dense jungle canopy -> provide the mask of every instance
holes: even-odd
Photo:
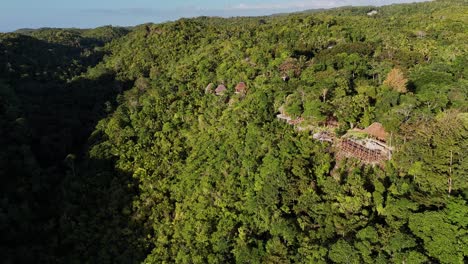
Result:
[[[261,17],[224,18],[202,17],[158,24],[146,24],[129,28],[106,26],[93,29],[62,29],[48,28],[0,34],[0,253],[3,263],[466,263],[468,259],[468,7],[467,1],[440,0],[431,2],[375,7],[349,7]],[[386,142],[393,148],[392,158],[379,165],[368,165],[353,157],[337,158],[334,144],[313,139],[313,131],[325,128],[330,119],[336,124],[329,130],[339,137],[378,121],[390,135]],[[310,128],[302,131],[277,118],[280,107],[292,118],[299,118]],[[223,84],[226,91],[215,94],[214,89]]]

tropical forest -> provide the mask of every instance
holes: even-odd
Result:
[[[344,7],[255,17],[201,17],[127,27],[105,26],[90,29],[64,28],[23,29],[0,34],[0,252],[2,263],[383,263],[468,263],[468,3],[464,0],[436,0],[427,2],[381,6]]]

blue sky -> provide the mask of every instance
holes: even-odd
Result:
[[[73,27],[86,28],[104,25],[118,25],[122,26],[135,25],[150,22],[162,22],[183,17],[194,17],[203,15],[228,17],[233,16],[246,16],[265,15],[282,12],[288,12],[318,8],[327,8],[350,5],[383,5],[393,3],[415,2],[420,0],[289,0],[197,0],[190,1],[182,0],[65,0],[2,0],[0,11],[0,32],[10,31],[21,28],[56,27]]]

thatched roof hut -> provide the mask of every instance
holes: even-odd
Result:
[[[243,82],[239,82],[235,88],[235,93],[238,94],[245,94],[247,90],[246,84]]]
[[[213,89],[214,85],[213,83],[209,83],[205,89],[205,94],[211,94],[213,93]]]
[[[226,85],[220,84],[219,84],[215,90],[216,95],[223,95],[227,90],[228,89],[224,86]]]
[[[388,134],[381,123],[375,122],[363,130],[362,131],[377,139],[385,142],[387,137],[388,137]]]

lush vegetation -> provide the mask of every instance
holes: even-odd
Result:
[[[452,0],[374,8],[370,7],[346,8],[268,17],[227,19],[202,17],[160,24],[145,24],[131,29],[104,27],[92,30],[60,29],[26,30],[0,35],[0,174],[2,178],[0,202],[1,253],[6,263],[28,262],[101,263],[465,263],[468,259],[468,75],[468,7],[465,2]],[[351,158],[337,162],[328,143],[313,140],[309,131],[299,131],[275,118],[281,105],[289,114],[317,127],[330,117],[338,121],[337,134],[378,121],[391,133],[394,156],[383,166],[366,166]],[[227,92],[220,96],[204,91],[209,83],[227,85]],[[247,94],[234,94],[234,88],[240,82],[246,82]],[[371,16],[366,13],[375,9],[378,13]]]

